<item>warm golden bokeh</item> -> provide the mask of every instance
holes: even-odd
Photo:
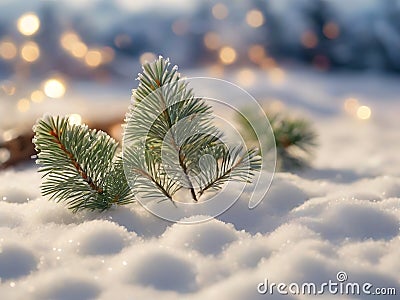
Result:
[[[102,55],[100,51],[96,50],[89,50],[85,56],[85,63],[90,67],[98,67],[102,62]]]
[[[224,19],[228,16],[229,12],[228,8],[224,4],[220,3],[218,3],[214,5],[212,9],[212,13],[214,17],[215,18],[220,20]]]
[[[255,63],[260,63],[265,58],[266,54],[264,47],[261,45],[253,45],[249,48],[248,52],[248,56],[251,61]]]
[[[371,109],[367,106],[360,106],[357,110],[357,117],[362,120],[366,120],[370,118],[371,116]]]
[[[224,74],[224,66],[220,64],[214,64],[208,67],[208,72],[210,76],[217,77],[222,77]]]
[[[16,85],[11,81],[6,81],[2,83],[1,86],[0,85],[2,91],[7,95],[11,96],[15,94],[16,90]]]
[[[71,51],[72,51],[74,44],[75,44],[81,41],[79,37],[76,33],[71,31],[67,31],[61,35],[60,42],[61,46],[65,49]]]
[[[273,69],[268,70],[269,79],[270,79],[272,83],[277,84],[281,84],[284,82],[285,78],[286,75],[284,70],[278,67],[271,68]]]
[[[4,41],[0,42],[0,57],[6,60],[10,60],[16,57],[17,53],[17,48],[15,44],[11,41],[5,40],[7,41]]]
[[[155,60],[156,59],[156,55],[154,53],[150,52],[146,52],[144,53],[140,56],[140,60],[141,64],[143,64],[147,62],[151,62]]]
[[[228,65],[233,63],[236,61],[237,55],[236,50],[231,47],[228,46],[222,47],[219,52],[219,56],[222,63]]]
[[[219,49],[221,45],[221,41],[220,37],[217,33],[213,32],[209,32],[205,34],[204,38],[203,39],[205,47],[211,50],[215,50]]]
[[[28,99],[24,98],[20,99],[17,103],[17,109],[21,112],[25,112],[29,110],[30,108],[30,101]]]
[[[124,48],[130,46],[132,43],[132,39],[129,35],[125,34],[118,34],[114,39],[114,43],[116,47],[120,48]]]
[[[104,63],[108,63],[114,60],[115,56],[115,52],[113,48],[106,46],[108,47],[104,47],[101,52],[102,54],[102,59]]]
[[[359,102],[358,99],[351,97],[349,98],[347,98],[344,102],[344,109],[347,113],[351,114],[355,114],[359,106]]]
[[[316,47],[318,43],[318,39],[316,35],[311,31],[307,31],[303,33],[301,37],[301,41],[302,45],[306,48],[314,48]]]
[[[51,98],[60,98],[65,95],[66,89],[65,85],[60,79],[54,78],[50,78],[52,79],[48,79],[44,84],[44,92],[46,95],[47,96]]]
[[[262,26],[264,23],[264,17],[261,11],[257,10],[250,10],[246,15],[246,21],[249,26],[256,28]]]
[[[187,33],[189,28],[189,24],[188,23],[186,20],[178,20],[174,22],[171,27],[172,30],[175,35],[181,36]]]
[[[40,26],[40,21],[36,14],[32,13],[27,13],[23,15],[17,20],[17,27],[20,33],[24,35],[29,36],[34,34],[39,30]]]
[[[236,74],[236,78],[237,82],[240,86],[247,87],[254,85],[256,78],[255,72],[248,68],[243,68]]]
[[[81,115],[77,114],[72,114],[68,116],[68,123],[71,125],[81,125],[82,123],[82,119]]]
[[[32,102],[39,103],[43,101],[45,96],[43,92],[44,91],[38,90],[36,90],[32,92],[30,97]]]
[[[82,42],[79,41],[74,43],[71,46],[71,50],[70,50],[72,55],[78,58],[84,58],[87,53],[88,49],[86,45]]]
[[[325,24],[323,28],[323,32],[326,37],[330,39],[335,39],[339,36],[340,32],[339,28],[337,24],[333,22],[329,22]]]
[[[40,56],[40,49],[38,45],[34,42],[27,42],[22,45],[20,53],[22,59],[28,62],[33,62],[37,60]]]

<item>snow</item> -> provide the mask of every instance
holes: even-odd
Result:
[[[400,217],[400,190],[398,122],[396,116],[400,107],[396,100],[398,88],[393,79],[382,75],[364,75],[370,85],[361,84],[361,78],[344,74],[337,76],[295,70],[287,72],[285,84],[277,85],[267,82],[262,86],[256,83],[250,92],[257,97],[268,92],[269,97],[278,98],[289,107],[313,119],[320,136],[315,160],[311,169],[297,173],[276,173],[267,197],[255,209],[249,210],[247,192],[226,212],[214,219],[194,224],[171,223],[153,216],[137,203],[112,209],[104,213],[82,212],[74,215],[61,204],[51,202],[40,196],[40,177],[34,165],[0,172],[0,291],[1,299],[226,299],[309,299],[308,295],[262,295],[257,292],[257,285],[265,279],[275,282],[313,282],[317,284],[334,280],[338,271],[346,271],[350,282],[370,282],[376,287],[395,287],[400,292],[400,261],[397,256],[400,245],[399,223]],[[370,106],[373,113],[370,120],[362,121],[344,113],[342,109],[344,97],[355,96],[363,103]],[[382,299],[378,296],[319,295],[317,299]],[[187,221],[205,220],[205,216],[192,216]],[[233,187],[223,195],[236,195]],[[385,299],[398,299],[398,295],[381,297]]]

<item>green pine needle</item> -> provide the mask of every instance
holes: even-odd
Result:
[[[118,145],[116,141],[102,131],[90,130],[86,125],[70,125],[67,117],[63,118],[46,116],[38,121],[34,129],[35,133],[34,141],[38,155],[39,172],[43,173],[44,180],[41,187],[43,196],[50,195],[51,199],[66,202],[68,207],[75,212],[85,209],[103,211],[109,208],[114,204],[120,205],[132,202],[131,191],[126,181],[121,158],[115,158]]]

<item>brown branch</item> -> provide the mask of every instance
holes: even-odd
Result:
[[[27,129],[26,132],[22,132],[17,136],[0,144],[0,150],[4,149],[8,152],[9,156],[7,160],[0,162],[0,170],[8,168],[19,164],[25,162],[30,161],[36,153],[34,145],[32,141],[34,135],[31,130]],[[119,129],[119,125],[123,123],[123,118],[110,119],[112,120],[93,122],[89,122],[88,125],[92,128],[98,129],[103,131],[114,137],[117,140],[121,140],[122,137],[120,133],[115,131]]]
[[[67,149],[66,149],[65,145],[61,142],[60,137],[61,132],[57,132],[51,129],[50,133],[55,139],[56,144],[57,144],[60,148],[68,157],[75,168],[79,174],[90,186],[93,190],[100,194],[104,193],[102,188],[97,186],[93,181],[87,174],[83,169],[79,163],[77,161],[72,153]]]

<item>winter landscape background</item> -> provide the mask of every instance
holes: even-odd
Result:
[[[317,295],[315,299],[397,299],[400,292],[399,234],[400,204],[399,74],[400,58],[400,1],[391,0],[335,1],[290,0],[260,1],[191,1],[166,0],[158,1],[20,1],[2,0],[0,4],[0,141],[6,141],[31,128],[37,118],[46,113],[73,116],[77,122],[92,122],[123,117],[129,104],[131,89],[137,86],[135,79],[142,62],[160,55],[171,58],[185,76],[210,76],[232,81],[250,92],[260,103],[311,120],[318,135],[318,143],[310,169],[276,173],[269,192],[261,204],[254,210],[247,209],[248,195],[244,194],[232,208],[214,220],[194,225],[172,224],[151,215],[138,204],[116,208],[104,213],[70,213],[63,205],[50,202],[40,195],[40,177],[33,159],[0,172],[0,299],[7,299],[244,299],[310,299],[309,295],[260,295],[256,286],[265,279],[275,283],[308,282],[319,284],[333,280],[340,271],[347,272],[348,282],[371,283],[375,287],[395,288],[398,295]],[[8,152],[0,148],[0,162],[8,158]],[[228,99],[237,105],[247,106],[242,99]]]

